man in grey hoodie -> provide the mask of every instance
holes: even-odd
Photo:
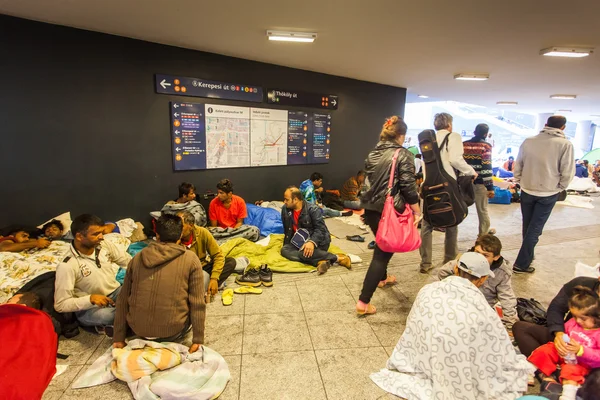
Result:
[[[538,135],[526,139],[521,146],[514,168],[514,175],[515,181],[519,182],[522,190],[521,197],[521,207],[523,223],[522,228],[523,239],[521,248],[513,267],[514,273],[531,273],[536,270],[531,266],[534,256],[534,250],[536,245],[561,191],[566,190],[575,173],[574,151],[572,143],[565,136],[564,131],[567,120],[562,116],[553,116],[548,119],[546,126]]]

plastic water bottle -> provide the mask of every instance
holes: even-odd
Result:
[[[564,358],[565,363],[568,364],[577,364],[577,359],[575,354],[571,353],[567,353]],[[562,337],[562,339],[566,345],[570,343],[570,337],[566,334],[565,333]]]

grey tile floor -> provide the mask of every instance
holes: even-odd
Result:
[[[367,233],[365,243],[354,243],[343,239],[346,234],[356,234],[358,228],[328,220],[333,231],[341,237],[333,242],[344,250],[360,256],[364,261],[349,271],[341,267],[334,267],[324,276],[313,274],[275,274],[273,288],[265,288],[262,295],[235,295],[233,306],[225,307],[218,300],[208,305],[206,325],[206,345],[221,353],[229,364],[232,378],[220,399],[394,399],[369,380],[369,374],[383,368],[403,330],[410,307],[421,287],[435,280],[436,270],[427,275],[418,273],[419,252],[394,255],[389,270],[399,278],[399,285],[376,292],[372,303],[378,307],[377,315],[361,318],[354,315],[354,308],[371,255],[366,246],[373,236]],[[562,285],[572,277],[577,260],[593,265],[599,261],[600,239],[600,200],[595,198],[593,210],[559,206],[555,208],[536,250],[535,275],[514,275],[513,284],[517,296],[534,297],[547,305]],[[43,399],[131,399],[131,394],[125,383],[116,382],[93,388],[78,390],[71,389],[70,384],[111,344],[107,338],[83,332],[75,339],[60,341],[59,352],[70,355],[68,359],[58,361],[69,366],[66,372],[52,381]],[[505,257],[514,261],[520,246],[521,215],[518,205],[490,205],[492,225],[503,242]],[[477,235],[477,217],[473,208],[469,217],[459,228],[459,246],[462,252],[469,248]],[[435,261],[441,262],[443,235],[436,232],[434,236]]]

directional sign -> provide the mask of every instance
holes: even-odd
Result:
[[[206,135],[204,111],[204,104],[180,103],[171,103],[171,134],[174,170],[178,171],[185,170],[189,170],[206,169]]]
[[[338,96],[332,95],[311,93],[292,91],[280,89],[267,89],[267,102],[271,104],[287,105],[301,107],[308,107],[326,109],[337,110],[339,103]]]
[[[211,98],[233,100],[256,102],[263,102],[263,91],[261,87],[250,85],[234,83],[207,80],[199,78],[185,77],[155,74],[155,88],[157,93],[163,94]]]

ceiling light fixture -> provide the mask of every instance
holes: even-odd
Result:
[[[577,95],[560,94],[550,95],[551,100],[552,99],[560,99],[565,100],[576,99]]]
[[[455,80],[461,80],[480,81],[484,81],[489,79],[490,75],[488,74],[473,74],[469,73],[465,74],[466,73],[462,73],[458,74],[455,74],[454,77]]]
[[[556,111],[559,112],[568,112],[568,113],[572,112],[572,110],[566,109],[560,109]]]
[[[600,115],[590,115],[591,117],[600,118]]]
[[[426,99],[430,97],[426,95],[425,95],[418,95],[419,99],[420,98]]]
[[[317,33],[293,32],[275,31],[267,30],[267,36],[269,40],[276,41],[302,42],[306,43],[310,43],[314,42],[317,37]]]
[[[505,106],[513,106],[518,105],[518,102],[512,101],[499,101],[495,104]]]
[[[540,55],[558,57],[579,58],[588,56],[593,53],[594,48],[588,48],[566,47],[551,47],[544,49],[540,50]]]

